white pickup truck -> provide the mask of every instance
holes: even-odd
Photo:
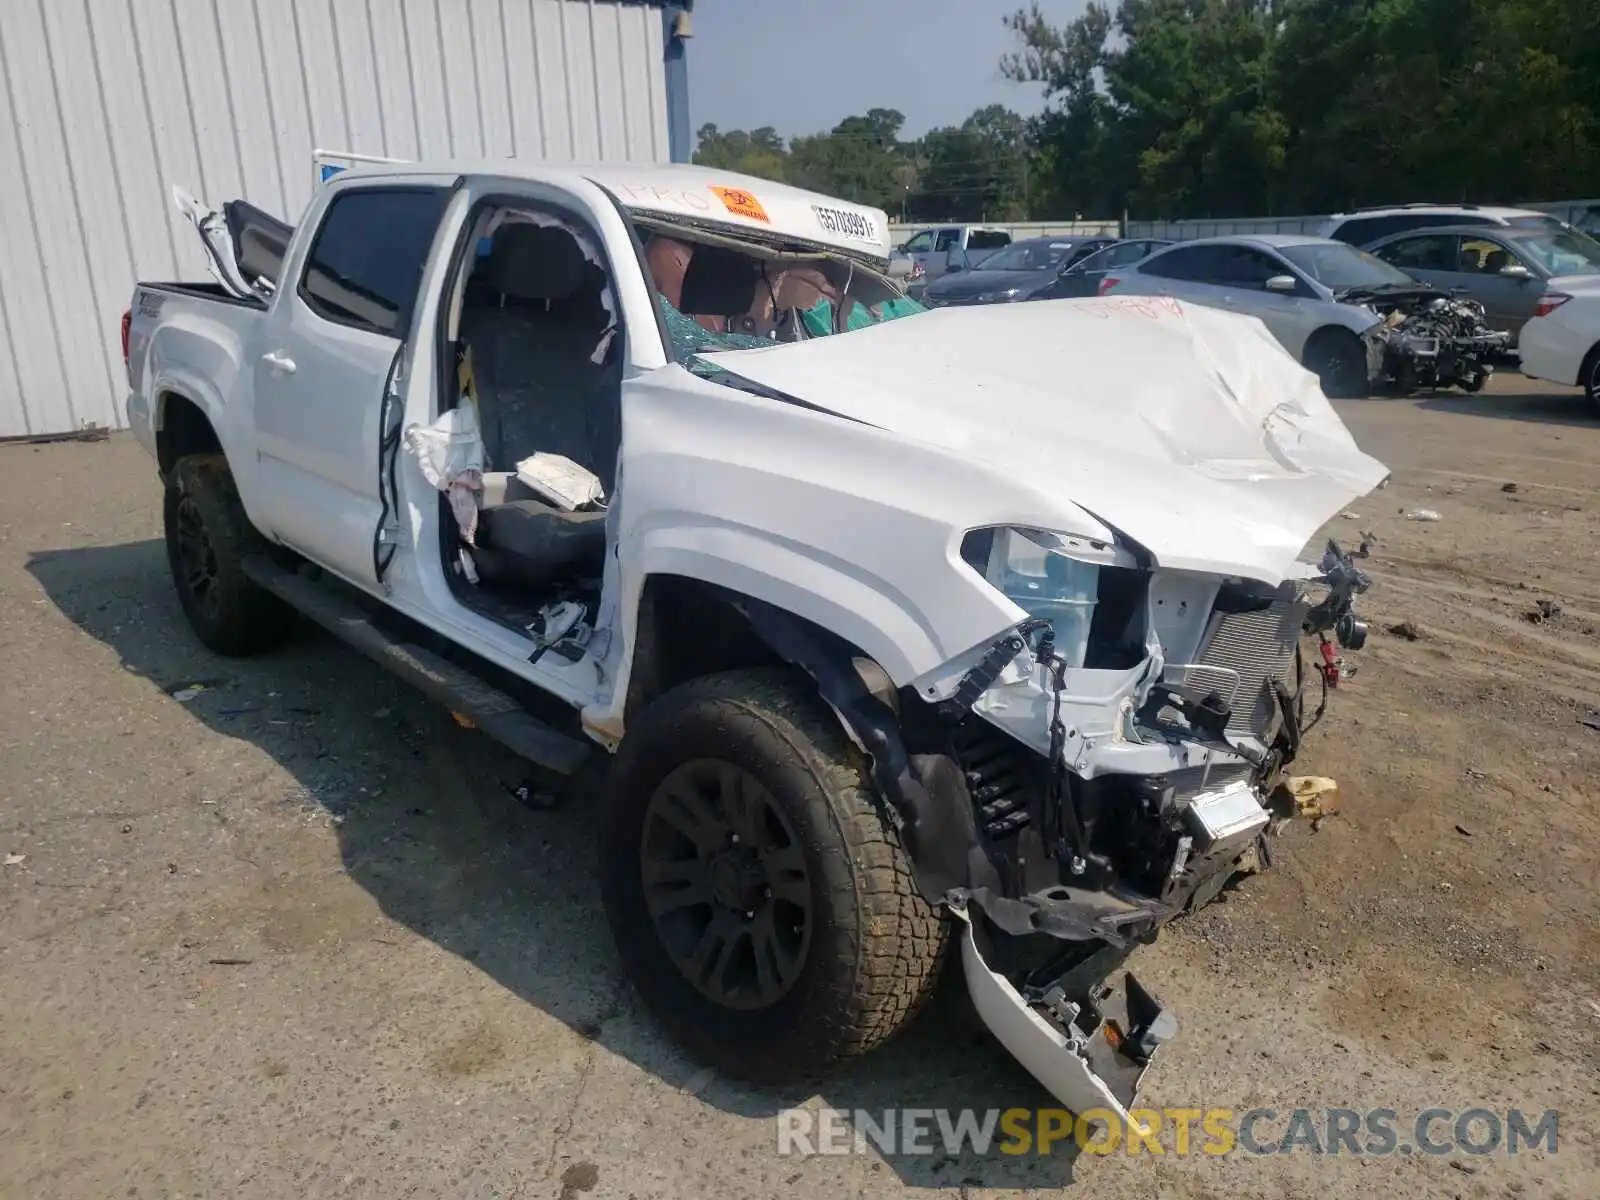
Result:
[[[876,1045],[902,1026],[932,987],[954,928],[977,1011],[1005,1045],[1072,1110],[1125,1111],[1173,1017],[1116,964],[1167,920],[1210,900],[1232,875],[1258,867],[1305,720],[1302,633],[1322,639],[1324,681],[1339,682],[1330,630],[1351,647],[1362,637],[1349,603],[1367,581],[1335,547],[1311,567],[1300,558],[1318,527],[1387,473],[1358,449],[1315,383],[1253,319],[1159,301],[1079,300],[922,313],[889,282],[886,215],[769,182],[691,167],[554,167],[505,161],[354,169],[323,184],[295,230],[237,203],[216,214],[185,200],[218,264],[216,285],[140,283],[125,321],[130,426],[159,463],[170,565],[179,601],[201,640],[224,655],[264,651],[288,635],[297,609],[547,768],[573,773],[596,751],[612,755],[595,809],[605,905],[624,966],[650,1008],[695,1054],[739,1077],[789,1079]]]

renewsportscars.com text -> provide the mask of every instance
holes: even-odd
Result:
[[[1089,1110],[1077,1116],[1063,1109],[886,1109],[882,1111],[790,1108],[776,1116],[779,1156],[846,1155],[874,1150],[883,1155],[1046,1155],[1073,1150],[1088,1154],[1217,1155],[1240,1153],[1257,1156],[1297,1153],[1378,1157],[1516,1154],[1532,1150],[1559,1151],[1559,1112],[1433,1107],[1408,1116],[1387,1108],[1299,1108],[1287,1109],[1172,1108],[1132,1110],[1127,1124],[1107,1109]]]

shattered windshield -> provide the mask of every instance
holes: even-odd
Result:
[[[675,233],[655,235],[646,245],[645,259],[658,293],[674,360],[702,374],[715,373],[698,359],[699,354],[764,347],[843,333],[926,311],[921,304],[904,296],[893,283],[861,265],[824,256],[769,255],[722,243],[691,243]]]

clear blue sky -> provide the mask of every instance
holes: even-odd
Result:
[[[903,136],[916,137],[933,127],[958,124],[975,109],[997,101],[1030,116],[1042,106],[1041,88],[1002,80],[998,68],[1000,56],[1015,47],[1013,35],[1001,25],[1001,17],[1027,5],[1027,0],[697,0],[693,14],[694,37],[688,48],[691,119],[694,130],[710,121],[723,129],[773,126],[783,137],[826,131],[844,117],[875,107],[898,108],[907,118]],[[1052,22],[1063,23],[1081,14],[1085,0],[1041,0],[1041,7]]]

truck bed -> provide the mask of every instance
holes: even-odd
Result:
[[[141,281],[136,284],[136,291],[153,291],[181,295],[264,311],[267,305],[259,299],[235,297],[215,281],[199,282],[174,281],[170,282],[151,282]]]

